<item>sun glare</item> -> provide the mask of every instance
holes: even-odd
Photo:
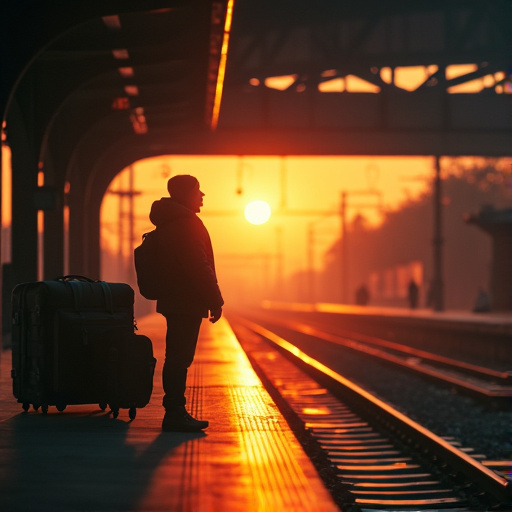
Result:
[[[264,201],[254,201],[246,205],[245,210],[245,216],[246,220],[252,224],[257,225],[263,224],[268,221],[271,215],[271,209],[269,205]]]

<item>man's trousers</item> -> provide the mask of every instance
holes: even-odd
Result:
[[[165,409],[170,409],[177,406],[184,406],[186,402],[185,394],[187,374],[187,370],[192,363],[194,358],[199,332],[202,320],[202,316],[176,315],[166,315],[167,326],[166,341],[166,351],[162,377],[164,394],[163,405]]]

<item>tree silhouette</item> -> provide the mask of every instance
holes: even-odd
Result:
[[[512,167],[509,160],[478,160],[469,167],[458,159],[448,160],[447,165],[443,159],[444,174],[442,187],[443,247],[443,277],[445,285],[445,307],[451,309],[471,309],[479,288],[489,289],[491,255],[491,238],[477,227],[466,224],[464,217],[488,205],[497,209],[512,207]],[[425,305],[428,285],[432,277],[433,201],[432,188],[418,198],[407,200],[396,209],[386,211],[381,226],[370,227],[362,216],[356,217],[349,227],[347,237],[349,252],[350,285],[352,294],[361,283],[368,283],[372,273],[382,273],[394,267],[407,265],[415,261],[421,262],[424,269],[424,279],[420,286],[420,307]],[[337,240],[325,256],[325,273],[321,279],[321,300],[339,301],[339,291],[332,276],[339,275],[339,249],[341,241]],[[404,296],[393,305],[406,305]]]

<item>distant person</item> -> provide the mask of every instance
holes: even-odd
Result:
[[[408,285],[408,298],[409,306],[412,310],[413,309],[417,308],[418,302],[419,292],[419,288],[414,279],[411,279]]]
[[[473,310],[473,312],[489,312],[491,309],[490,302],[490,298],[487,292],[480,286],[477,296]]]
[[[168,180],[167,187],[170,195],[154,202],[151,208],[150,219],[160,233],[161,252],[166,266],[161,276],[166,290],[157,301],[157,311],[165,317],[167,324],[165,361],[163,368],[163,388],[164,392],[163,405],[165,412],[162,424],[162,431],[175,431],[196,432],[208,427],[209,422],[195,419],[185,409],[186,399],[185,395],[187,372],[193,360],[202,319],[209,317],[211,322],[216,323],[221,317],[224,302],[217,282],[212,245],[207,229],[197,215],[203,205],[204,195],[196,178],[189,175],[176,175]]]
[[[364,306],[368,304],[369,298],[369,292],[367,288],[363,283],[356,291],[356,304]]]

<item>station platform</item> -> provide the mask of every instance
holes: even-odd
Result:
[[[93,405],[68,407],[63,413],[50,406],[47,416],[32,410],[25,413],[13,397],[10,375],[11,350],[1,352],[0,370],[0,510],[7,512],[99,512],[164,511],[168,512],[295,511],[327,512],[339,510],[298,441],[252,368],[225,318],[213,325],[205,320],[202,326],[195,360],[189,372],[187,387],[188,410],[198,418],[210,420],[210,426],[202,434],[166,433],[161,431],[162,409],[161,371],[164,358],[165,321],[159,314],[153,314],[138,320],[139,332],[152,338],[157,362],[152,399],[146,408],[137,410],[137,417],[130,422],[127,410],[121,410],[117,419]]]

